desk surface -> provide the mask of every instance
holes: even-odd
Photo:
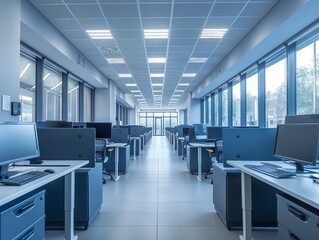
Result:
[[[189,143],[190,146],[197,147],[215,147],[215,143],[211,142],[199,143],[193,142],[195,143]]]
[[[313,180],[306,175],[304,176],[296,176],[282,179],[278,179],[253,170],[243,166],[247,164],[252,164],[260,165],[261,163],[267,161],[227,161],[227,163],[239,169],[243,172],[268,184],[306,203],[318,209],[319,209],[319,184],[313,182]],[[292,165],[285,164],[279,161],[270,161],[270,163],[274,163],[283,166],[283,168],[292,168]]]
[[[127,145],[127,143],[110,143],[106,144],[107,149],[109,147],[121,147]]]
[[[1,206],[11,201],[32,191],[65,175],[87,164],[89,161],[55,161],[49,160],[51,161],[43,161],[42,165],[47,165],[45,166],[38,165],[36,166],[30,166],[33,170],[37,170],[42,171],[46,169],[51,169],[55,170],[55,173],[46,175],[46,176],[40,178],[21,186],[12,186],[0,185],[0,206]],[[16,167],[9,170],[19,170],[19,166]],[[18,164],[22,164],[28,164],[28,162],[22,162]],[[52,166],[54,165],[60,165],[58,166]],[[25,165],[23,167],[25,170]]]

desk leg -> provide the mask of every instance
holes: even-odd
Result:
[[[74,190],[75,182],[75,174],[73,170],[72,172],[66,175],[65,176],[65,184],[64,188],[65,192],[64,206],[65,214],[65,240],[76,240],[79,238],[78,237],[74,235],[74,207],[75,193],[74,195],[75,188]]]
[[[115,147],[115,174],[114,181],[118,181],[119,177],[120,178],[118,174],[118,170],[119,158],[119,147]]]
[[[133,141],[134,145],[133,143],[134,150],[133,148],[133,159],[136,159],[136,140],[134,137]]]
[[[182,160],[184,160],[184,156],[183,152],[184,148],[184,144],[185,143],[181,142],[182,147],[181,152],[182,158],[181,156]]]
[[[251,240],[252,238],[252,221],[251,214],[252,208],[251,181],[251,176],[243,172],[241,172],[241,183],[242,201],[243,221],[243,234],[244,235],[240,236],[240,240]]]
[[[199,147],[198,148],[198,180],[201,181],[202,181],[202,153],[201,149],[203,148]]]

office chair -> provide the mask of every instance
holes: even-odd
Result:
[[[109,159],[106,155],[106,140],[104,139],[96,139],[96,160],[97,162],[101,162],[103,165],[103,169],[102,174],[105,175],[110,176],[110,180],[113,180],[113,175],[112,177],[111,173],[104,171],[104,166],[107,162]],[[103,184],[107,183],[106,182],[106,180],[103,176],[102,179]]]

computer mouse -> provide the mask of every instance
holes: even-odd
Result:
[[[314,173],[309,176],[310,178],[319,179],[319,174],[318,173]]]
[[[52,174],[50,173],[55,173],[55,170],[51,169],[47,169],[43,171],[48,173]]]

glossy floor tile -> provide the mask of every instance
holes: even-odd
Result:
[[[75,231],[80,240],[103,240],[108,239],[119,240],[235,240],[239,239],[240,231],[228,231],[214,210],[211,180],[211,176],[201,182],[198,181],[196,176],[191,174],[187,171],[186,162],[179,157],[166,137],[156,137],[151,139],[139,156],[135,160],[131,160],[131,164],[127,173],[121,176],[118,182],[108,181],[103,187],[103,202],[100,213],[89,228],[85,231]],[[253,231],[254,240],[277,240],[277,231]],[[46,239],[53,240],[63,239],[63,231],[46,231]]]

